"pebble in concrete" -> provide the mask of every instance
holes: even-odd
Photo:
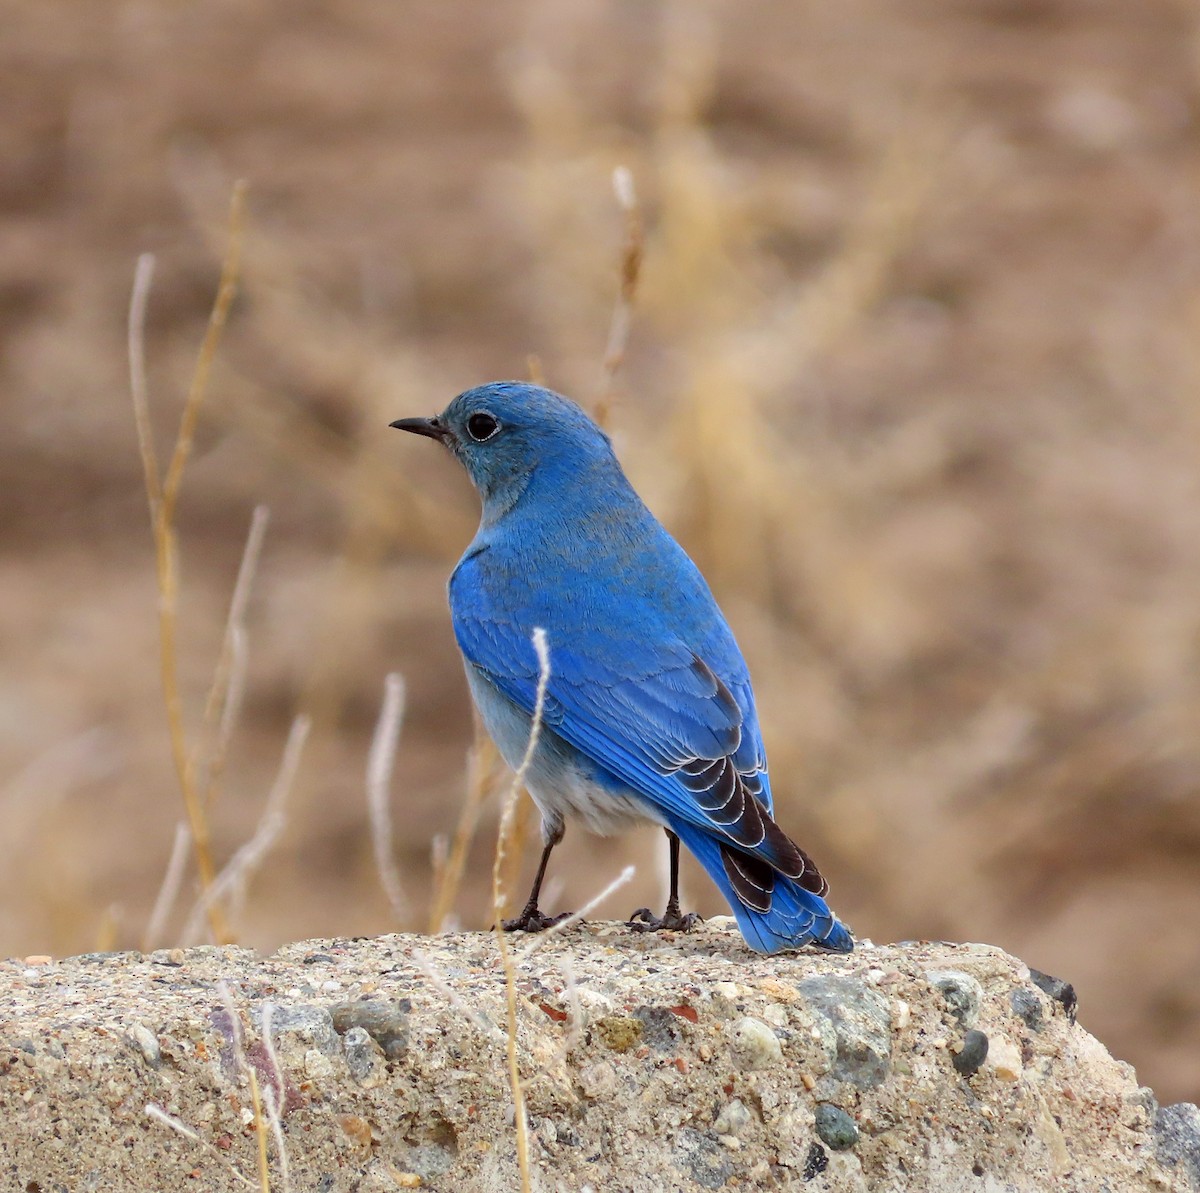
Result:
[[[961,1046],[957,1052],[952,1054],[952,1062],[956,1070],[963,1076],[970,1076],[977,1072],[987,1058],[989,1045],[988,1036],[980,1030],[972,1029],[965,1033]]]
[[[736,1021],[729,1030],[734,1057],[746,1069],[752,1070],[765,1068],[782,1060],[782,1047],[774,1031],[764,1022],[753,1017],[747,1016]]]
[[[740,1099],[734,1098],[723,1107],[714,1122],[713,1129],[719,1135],[738,1136],[751,1120],[751,1113]]]
[[[927,975],[932,986],[942,997],[948,1009],[960,1027],[966,1029],[975,1026],[983,998],[983,991],[979,981],[967,974],[953,970],[929,971]]]
[[[1015,1015],[1019,1018],[1033,1031],[1039,1031],[1042,1025],[1043,1017],[1041,997],[1034,991],[1024,987],[1018,987],[1010,993],[1010,1004]]]
[[[158,1069],[162,1062],[161,1049],[157,1037],[144,1023],[137,1021],[132,1024],[129,1031],[130,1038],[140,1052],[147,1065],[153,1069]]]
[[[799,983],[798,989],[815,1014],[827,1022],[833,1033],[834,1053],[832,1060],[832,1076],[838,1081],[848,1081],[863,1089],[875,1088],[886,1079],[890,1071],[892,1040],[891,1009],[886,999],[856,979],[838,975],[808,978]]]
[[[859,1138],[859,1131],[854,1121],[846,1111],[839,1107],[830,1103],[820,1103],[816,1108],[814,1116],[816,1130],[819,1137],[832,1151],[844,1151],[854,1146]]]

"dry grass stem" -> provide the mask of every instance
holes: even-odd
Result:
[[[625,359],[632,322],[632,314],[645,248],[644,223],[634,184],[632,172],[625,166],[618,166],[613,173],[614,194],[626,220],[626,237],[621,256],[619,292],[614,307],[603,362],[604,379],[594,409],[595,420],[602,426],[607,426],[615,390],[616,377]]]
[[[145,349],[145,325],[147,305],[155,264],[155,256],[150,253],[143,253],[138,257],[131,297],[128,321],[128,364],[130,373],[131,393],[150,513],[152,530],[156,527],[161,500],[162,490],[150,418]]]
[[[249,1179],[216,1148],[176,1116],[171,1115],[156,1103],[147,1103],[143,1109],[146,1116],[212,1153],[238,1182],[251,1189],[260,1188],[259,1183]]]
[[[465,1002],[461,997],[449,984],[431,960],[421,951],[414,948],[411,952],[412,959],[432,987],[486,1036],[501,1043],[507,1043],[507,1036],[485,1016]]]
[[[518,1161],[524,1193],[531,1189],[531,1177],[527,1118],[518,1062],[517,1032],[518,1028],[515,970],[509,952],[503,925],[504,895],[502,881],[508,838],[518,797],[539,742],[550,675],[550,656],[546,631],[540,625],[533,630],[532,641],[539,665],[539,674],[528,743],[520,764],[513,777],[500,820],[492,875],[493,923],[506,982],[507,1044],[510,1083],[514,1104]]]
[[[502,869],[501,884],[505,914],[513,909],[513,900],[523,868],[529,838],[534,827],[535,811],[532,799],[523,789],[519,789],[511,809],[510,820],[506,836],[506,851]]]
[[[278,840],[286,824],[284,810],[311,727],[311,719],[302,715],[295,718],[285,746],[278,773],[253,836],[236,852],[207,890],[202,892],[185,926],[183,937],[185,941],[194,940],[198,934],[201,920],[213,901],[228,897],[235,909],[243,902],[248,882]]]
[[[202,890],[207,896],[215,877],[207,818],[198,792],[193,761],[188,749],[179,685],[176,652],[176,622],[178,591],[178,555],[174,519],[185,466],[189,457],[211,367],[236,289],[241,250],[245,184],[236,184],[230,206],[229,240],[217,293],[192,378],[170,464],[160,488],[158,464],[149,422],[144,362],[144,323],[153,259],[139,258],[130,310],[129,347],[134,408],[148,501],[152,513],[158,587],[161,679],[169,726],[172,754],[188,820]],[[225,918],[216,900],[204,899],[211,933],[217,942],[229,939]]]
[[[148,1103],[144,1109],[148,1116],[212,1152],[220,1161],[243,1185],[269,1193],[269,1185],[263,1185],[261,1163],[259,1169],[260,1179],[256,1182],[247,1177],[221,1152],[178,1118],[169,1114],[155,1103]],[[238,1074],[244,1077],[249,1067],[246,1062],[240,1018],[230,988],[226,982],[220,980],[216,987],[216,992],[228,1019],[233,1053]]]
[[[254,510],[230,604],[220,653],[204,711],[205,730],[211,739],[204,762],[205,778],[205,806],[211,810],[222,780],[229,745],[242,701],[248,657],[246,623],[246,612],[269,520],[269,508],[260,504]],[[199,770],[193,757],[194,770]]]
[[[176,827],[171,854],[143,936],[143,951],[149,951],[157,946],[164,936],[165,926],[177,899],[187,864],[190,835],[186,822],[179,822]]]
[[[148,1103],[144,1108],[146,1115],[153,1120],[159,1122],[183,1136],[195,1142],[204,1143],[202,1137],[180,1119],[167,1113],[162,1107],[154,1103]]]
[[[446,878],[446,869],[449,857],[450,841],[446,833],[437,831],[430,840],[430,865],[433,891],[436,899],[436,894],[444,885]],[[429,918],[432,922],[432,913]],[[436,932],[436,928],[430,930]]]
[[[561,960],[561,967],[564,978],[564,992],[566,996],[570,1015],[567,1036],[564,1046],[568,1052],[577,1047],[583,1040],[583,1014],[580,999],[576,972],[569,953],[563,953]]]
[[[116,948],[119,933],[122,908],[119,903],[114,902],[105,907],[97,926],[94,944],[95,952],[109,952]]]
[[[550,657],[546,631],[540,626],[533,629],[532,640],[539,664],[539,676],[535,697],[535,706],[531,720],[530,735],[522,760],[513,776],[505,801],[500,823],[493,872],[493,888],[494,905],[497,915],[503,903],[500,887],[504,861],[508,847],[514,810],[539,741],[543,722],[545,702],[550,674]]]
[[[175,446],[162,488],[163,520],[168,527],[172,525],[185,467],[190,455],[211,369],[237,288],[241,261],[246,184],[243,179],[234,184],[229,213],[228,243],[223,262],[217,293],[193,374]]]
[[[231,1045],[234,1054],[235,1066],[240,1076],[248,1082],[253,1106],[259,1180],[257,1186],[261,1193],[270,1193],[269,1163],[267,1150],[269,1125],[263,1111],[263,1106],[255,1068],[247,1059],[240,1015],[230,987],[224,980],[217,982],[216,990],[229,1022]],[[264,1007],[264,1016],[268,1026],[263,1029],[264,1038],[269,1036],[269,1016]],[[276,1067],[276,1075],[282,1082],[282,1075]]]
[[[254,1115],[254,1121],[257,1149],[257,1159],[260,1193],[270,1193],[270,1175],[268,1149],[269,1129],[265,1115],[256,1071],[252,1066],[247,1066],[246,1074],[249,1084]]]
[[[492,790],[499,756],[494,744],[476,718],[474,742],[468,756],[467,792],[435,893],[430,914],[429,930],[433,935],[445,930],[458,895],[468,855],[482,808]]]
[[[240,1017],[231,989],[226,981],[222,980],[217,983],[216,992],[229,1019],[232,1039],[231,1043],[239,1071],[245,1067],[244,1042]]]
[[[276,1050],[273,1029],[274,1003],[267,1002],[263,1006],[261,1020],[263,1048],[271,1068],[272,1083],[263,1089],[263,1098],[272,1135],[275,1141],[280,1176],[284,1193],[291,1193],[290,1171],[286,1143],[283,1131],[282,1114],[286,1098],[286,1087],[281,1064]]]
[[[269,1126],[276,1145],[277,1158],[283,1193],[291,1193],[290,1170],[285,1138],[283,1131],[281,1098],[272,1087],[268,1086],[262,1092]]]
[[[524,962],[549,939],[571,928],[586,918],[588,914],[616,891],[633,879],[637,867],[628,864],[616,878],[603,888],[600,892],[562,920],[537,935],[518,957],[518,962]]]
[[[270,1065],[274,1091],[279,1105],[283,1105],[286,1089],[282,1067],[276,1050],[273,1029],[275,1004],[268,1001],[263,1004],[261,1016],[261,1028],[264,1051]]]
[[[369,753],[366,782],[370,828],[376,868],[394,917],[400,925],[411,923],[411,904],[404,890],[394,856],[389,790],[404,711],[405,689],[403,678],[399,674],[393,673],[386,676],[383,704]]]

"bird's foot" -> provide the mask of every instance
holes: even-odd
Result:
[[[520,931],[535,933],[540,932],[552,927],[569,918],[572,913],[566,912],[553,916],[548,916],[543,913],[535,906],[526,906],[519,916],[502,921],[502,926],[505,932]]]
[[[668,906],[662,917],[654,916],[649,908],[640,908],[633,913],[626,925],[635,931],[650,932],[663,930],[689,932],[702,919],[695,911],[682,915],[677,907]]]

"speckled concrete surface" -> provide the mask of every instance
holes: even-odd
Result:
[[[1187,1105],[1161,1111],[1133,1073],[1071,1018],[1071,997],[996,948],[967,944],[864,945],[851,956],[755,957],[723,918],[686,935],[639,936],[619,925],[593,924],[547,939],[516,938],[520,1062],[528,1102],[535,1187],[547,1190],[790,1188],[813,1190],[951,1190],[1182,1191],[1198,1188],[1198,1115]],[[0,1187],[22,1193],[259,1187],[250,1070],[263,1088],[280,1091],[287,1180],[275,1141],[268,1149],[272,1190],[378,1193],[393,1189],[508,1190],[519,1188],[511,1098],[507,1080],[503,973],[492,936],[471,934],[301,942],[266,957],[231,947],[0,962]],[[165,1126],[146,1106],[176,1117],[195,1137]]]

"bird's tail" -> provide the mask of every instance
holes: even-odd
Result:
[[[678,822],[671,825],[672,830],[703,866],[730,904],[746,942],[755,951],[769,954],[798,948],[809,943],[828,951],[851,952],[854,946],[853,936],[836,917],[822,897],[796,880],[778,872],[753,854],[736,852],[720,839],[690,823]],[[758,906],[750,906],[731,879],[731,865],[734,872],[742,865],[754,872],[762,897],[755,900]],[[739,881],[738,885],[745,892],[745,884]]]

